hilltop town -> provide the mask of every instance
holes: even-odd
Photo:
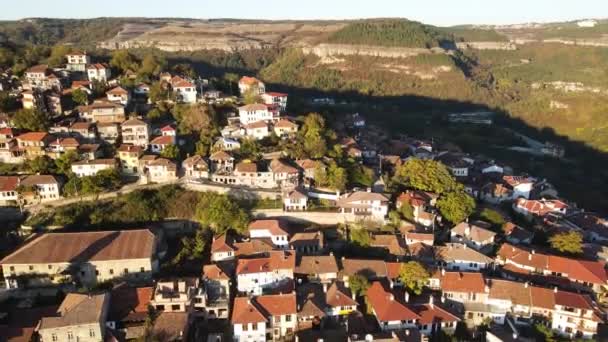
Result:
[[[221,80],[200,75],[187,64],[170,65],[161,57],[150,54],[141,59],[122,49],[104,59],[68,46],[53,49],[54,64],[28,65],[21,75],[8,68],[0,74],[3,112],[0,117],[0,203],[3,214],[2,272],[0,335],[11,341],[510,341],[600,339],[605,335],[608,245],[608,220],[562,197],[551,181],[499,162],[491,156],[469,153],[449,141],[390,134],[356,111],[336,118],[300,109],[333,103],[331,98],[302,99],[274,89],[259,76],[233,74]],[[488,121],[465,116],[455,118],[454,124],[485,126]],[[543,153],[563,158],[560,146],[543,146]]]

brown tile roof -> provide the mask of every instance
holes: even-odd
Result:
[[[119,148],[116,150],[119,152],[126,152],[143,153],[143,148],[140,146],[133,145],[129,144],[121,144]]]
[[[145,259],[152,258],[155,251],[155,235],[147,229],[142,230],[114,231],[67,233],[48,233],[40,235],[0,261],[0,264],[38,264],[111,260]]]
[[[194,155],[190,157],[185,159],[182,163],[185,167],[191,167],[195,165],[202,165],[208,168],[208,164],[207,163],[203,157],[199,155]]]
[[[398,278],[401,270],[401,267],[402,263],[398,262],[386,262],[387,273],[387,277],[390,279],[394,279]]]
[[[256,173],[258,169],[256,163],[252,162],[239,162],[235,167],[236,171],[244,173]]]
[[[530,184],[534,182],[534,180],[530,178],[522,176],[503,176],[503,181],[512,187],[515,187],[521,184]]]
[[[387,273],[386,263],[382,260],[364,259],[347,259],[345,258],[341,260],[342,267],[341,274],[348,276],[352,276],[358,274],[364,275],[368,277],[386,277]]]
[[[129,93],[128,91],[123,88],[119,86],[116,87],[106,92],[106,94],[111,95],[128,95]]]
[[[266,322],[266,317],[255,307],[250,299],[246,297],[238,297],[234,299],[234,302],[232,311],[231,324],[242,324],[255,323]]]
[[[15,176],[0,176],[0,192],[13,191],[17,189],[19,182],[19,177]]]
[[[290,245],[295,246],[306,245],[313,244],[323,246],[324,242],[324,236],[322,232],[318,231],[314,231],[310,232],[299,232],[293,235],[293,236],[290,240]]]
[[[266,110],[268,109],[266,105],[262,104],[250,104],[248,105],[242,106],[238,108],[240,112],[240,110],[247,111],[251,111]]]
[[[332,255],[327,255],[325,256],[303,256],[299,259],[295,268],[294,273],[309,275],[311,274],[338,273],[339,269],[335,257]]]
[[[30,175],[22,179],[20,184],[24,186],[31,186],[41,184],[58,184],[58,182],[54,175]]]
[[[495,237],[496,233],[489,230],[481,227],[477,225],[466,222],[462,222],[451,229],[451,233],[459,235],[468,239],[472,241],[478,242],[482,242],[491,239]]]
[[[322,163],[319,161],[308,159],[301,159],[295,161],[298,166],[304,170],[311,169],[315,169]]]
[[[484,277],[481,273],[471,272],[447,272],[437,271],[433,277],[439,279],[442,291],[470,293],[481,293],[485,292],[485,287],[486,285]]]
[[[148,311],[148,306],[153,296],[154,288],[152,287],[132,287],[125,284],[112,289],[110,296],[110,306],[108,316],[108,320],[125,321],[143,321],[146,319]]]
[[[48,65],[41,64],[43,65],[36,65],[31,67],[26,70],[26,73],[46,73],[48,70]]]
[[[203,268],[203,276],[208,279],[219,280],[229,280],[231,279],[230,275],[219,266],[216,264],[210,264],[208,265],[204,265]]]
[[[239,81],[239,83],[250,85],[261,83],[261,81],[255,77],[243,76]]]
[[[161,312],[155,320],[152,330],[152,336],[161,336],[166,341],[174,341],[183,338],[183,335],[187,335],[187,331],[189,322],[189,312]]]
[[[252,129],[263,128],[267,128],[268,126],[268,124],[266,122],[262,121],[257,121],[244,125],[245,129]]]
[[[75,122],[69,127],[73,130],[89,130],[92,125],[92,123],[86,122]]]
[[[264,219],[262,220],[255,220],[249,224],[248,229],[251,233],[252,230],[268,230],[272,236],[282,236],[289,235],[288,229],[282,221],[277,219]]]
[[[274,245],[270,239],[262,239],[256,238],[258,239],[251,239],[250,241],[242,242],[237,242],[233,244],[236,250],[235,254],[236,256],[253,255],[271,251],[274,250]]]
[[[402,256],[406,254],[406,251],[403,245],[404,245],[396,235],[384,234],[382,235],[373,235],[370,243],[370,247],[376,247],[383,248],[387,249],[390,254],[397,256]]]
[[[490,282],[490,287],[489,298],[503,300],[508,300],[517,305],[527,306],[531,306],[531,304],[530,287],[523,283],[513,281],[497,279],[492,279]]]
[[[106,306],[110,296],[106,294],[91,295],[70,293],[64,299],[57,312],[59,316],[55,317],[45,317],[41,319],[39,327],[40,330],[71,326],[94,323],[101,323],[103,318],[102,315]]]
[[[174,139],[176,138],[172,136],[159,136],[155,138],[149,143],[153,144],[164,145],[169,145],[174,144]]]
[[[218,151],[210,155],[210,160],[215,161],[226,161],[232,159],[234,159],[230,154],[224,151]]]
[[[78,147],[80,144],[77,139],[69,137],[67,138],[59,138],[51,142],[49,145],[54,146],[73,147]]]
[[[72,165],[116,165],[116,160],[112,158],[105,158],[107,159],[103,159],[83,160],[74,162]]]
[[[296,296],[294,292],[289,294],[262,295],[255,297],[254,300],[256,304],[261,307],[261,309],[269,315],[274,316],[292,314],[296,314],[297,312]]]
[[[297,174],[299,173],[298,169],[278,159],[273,159],[270,163],[270,169],[271,169],[273,173],[282,173]]]
[[[250,259],[239,259],[237,265],[236,274],[243,274],[263,272],[269,272],[280,269],[289,269],[293,270],[295,267],[295,254],[291,252],[281,251],[273,251],[268,253],[269,257],[265,257]]]
[[[282,119],[273,125],[276,127],[295,128],[297,128],[297,124],[286,119]]]
[[[552,310],[555,308],[555,293],[553,289],[544,288],[533,286],[531,286],[531,300],[532,306],[536,308],[540,308]]]
[[[493,262],[493,260],[485,255],[478,252],[471,248],[466,247],[466,245],[454,243],[449,243],[444,246],[440,246],[436,248],[436,254],[439,259],[447,262],[456,260],[474,262],[489,264]]]
[[[144,126],[148,124],[144,121],[138,118],[131,118],[121,123],[121,126]]]
[[[351,292],[349,288],[345,287],[344,283],[339,281],[334,281],[327,291],[326,298],[326,304],[332,307],[354,306],[358,305],[356,301],[352,298]]]
[[[99,144],[83,144],[79,146],[78,149],[81,153],[85,153],[94,152],[99,150],[100,146]]]
[[[42,141],[48,136],[48,132],[29,132],[20,135],[16,137],[18,139],[16,140],[27,141]]]
[[[308,197],[306,193],[301,190],[297,189],[293,189],[286,194],[286,198],[293,199],[307,199]]]
[[[149,166],[163,166],[167,168],[167,170],[171,171],[175,171],[177,168],[177,164],[174,162],[168,159],[164,158],[158,158],[149,163]]]
[[[378,281],[374,281],[367,291],[367,297],[369,305],[372,307],[378,320],[383,322],[392,321],[415,320],[421,317],[415,312],[402,303],[400,299],[395,296],[395,294],[388,291],[382,283]]]
[[[454,322],[458,322],[461,320],[459,318],[436,304],[418,304],[409,306],[415,313],[419,315],[419,324],[430,324],[437,323]]]
[[[234,251],[234,248],[232,246],[232,241],[233,240],[228,237],[228,233],[225,233],[213,238],[212,244],[211,247],[211,251],[212,253],[219,252],[225,252]]]
[[[388,202],[388,198],[382,194],[370,192],[360,191],[355,192],[351,193],[342,198],[338,199],[338,206],[348,206],[355,202],[362,201],[375,201]]]

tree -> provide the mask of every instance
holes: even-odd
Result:
[[[401,206],[399,209],[399,211],[403,217],[404,218],[409,221],[412,222],[414,221],[414,209],[410,203],[408,202],[402,202]]]
[[[480,219],[481,219],[490,223],[494,226],[495,229],[498,229],[504,225],[506,221],[505,220],[503,216],[498,211],[488,208],[484,208],[479,214]]]
[[[222,195],[214,193],[203,193],[196,209],[195,218],[201,225],[209,227],[217,234],[224,233],[227,229],[232,228],[240,232],[244,232],[246,230],[249,220],[248,214],[226,195]]]
[[[404,284],[407,289],[417,295],[421,294],[424,286],[427,282],[430,275],[423,265],[421,263],[414,261],[410,261],[401,265],[399,276],[400,281]]]
[[[350,184],[362,186],[369,187],[373,186],[375,173],[371,168],[361,165],[357,163],[350,163],[348,166],[348,176]]]
[[[15,97],[11,96],[9,92],[7,91],[0,91],[0,112],[8,112],[17,109],[17,101]]]
[[[349,286],[351,290],[355,295],[360,296],[365,296],[368,289],[369,289],[370,285],[368,279],[364,276],[360,274],[356,274],[354,275],[349,277],[348,282],[349,282]]]
[[[356,227],[352,228],[352,226],[350,230],[349,228],[350,239],[352,242],[361,247],[369,247],[371,243],[371,239],[369,234],[367,230],[362,227]]]
[[[324,156],[327,151],[327,142],[325,138],[325,120],[319,113],[310,113],[305,117],[300,134],[300,135],[303,140],[304,151],[312,158],[318,159]]]
[[[138,70],[138,63],[135,57],[127,50],[117,50],[113,52],[112,57],[110,61],[111,66],[118,69],[122,72],[130,71],[134,71]]]
[[[546,325],[541,322],[534,324],[534,335],[536,335],[536,341],[543,342],[551,342],[555,341],[554,335],[552,329],[546,326]]]
[[[219,126],[217,122],[216,113],[214,109],[210,106],[205,104],[189,105],[181,104],[173,107],[172,113],[178,124],[178,129],[180,133],[185,134],[193,134],[191,133],[204,134],[210,136],[214,136],[219,134]]]
[[[168,86],[159,81],[155,82],[150,85],[150,90],[148,94],[149,100],[153,103],[155,103],[161,101],[169,100],[171,96]]]
[[[72,100],[76,103],[81,105],[85,105],[88,104],[88,94],[84,91],[81,89],[77,89],[72,92]]]
[[[170,159],[175,160],[178,158],[179,154],[179,150],[177,146],[177,145],[172,144],[167,146],[162,150],[160,154],[162,157]]]
[[[259,143],[255,140],[250,138],[242,139],[240,147],[239,152],[242,158],[254,160],[258,160],[260,155],[260,148]]]
[[[433,160],[413,159],[409,159],[403,164],[397,167],[395,172],[394,181],[407,187],[425,191],[434,192],[440,194],[447,192],[454,191],[462,187],[455,180],[448,169],[442,163]]]
[[[71,48],[67,46],[63,45],[55,45],[51,50],[50,56],[48,57],[47,62],[48,66],[53,68],[58,67],[64,64],[65,56],[70,52]]]
[[[257,86],[252,86],[246,91],[242,95],[244,104],[250,104],[261,103],[262,99],[259,93],[259,91]]]
[[[14,114],[12,118],[13,123],[17,128],[32,131],[46,131],[50,124],[49,119],[45,113],[39,110],[29,109],[21,109]]]
[[[332,161],[329,166],[327,170],[327,185],[334,190],[343,191],[346,189],[347,179],[348,175],[346,169],[339,167],[336,163]]]
[[[226,73],[224,76],[224,78],[228,84],[230,95],[234,95],[234,90],[237,83],[239,79],[239,75],[234,73]]]
[[[106,169],[98,172],[94,177],[94,182],[101,188],[106,190],[110,190],[117,189],[121,184],[121,179],[119,171],[115,169]]]
[[[581,254],[583,251],[582,240],[582,236],[579,232],[573,231],[568,231],[570,232],[559,233],[552,236],[549,240],[551,247],[556,250],[563,253],[574,254]]]
[[[78,155],[75,151],[71,150],[65,153],[55,160],[55,164],[57,171],[59,174],[68,175],[71,173],[71,166],[73,162],[78,160],[79,156]]]
[[[138,73],[141,77],[148,77],[157,76],[167,67],[167,62],[165,58],[161,56],[156,56],[149,54],[144,57],[141,63]]]
[[[443,217],[452,223],[459,223],[471,215],[475,209],[476,204],[474,199],[463,191],[457,191],[455,192],[450,192],[440,197],[437,202],[437,207]]]
[[[172,68],[174,72],[180,75],[182,75],[193,79],[197,77],[197,73],[196,72],[193,68],[191,64],[184,63],[175,64]]]
[[[47,156],[39,156],[27,162],[27,168],[31,173],[42,174],[48,174],[53,173],[54,169],[54,161]]]

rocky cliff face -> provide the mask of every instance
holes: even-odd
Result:
[[[378,46],[356,45],[336,44],[318,44],[320,45],[303,47],[301,48],[305,54],[313,54],[320,57],[327,57],[341,55],[353,55],[370,56],[394,58],[405,58],[425,54],[446,54],[450,51],[440,48],[434,48],[430,49],[420,48],[383,47]]]

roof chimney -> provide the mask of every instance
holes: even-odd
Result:
[[[404,296],[404,299],[407,304],[409,301],[409,294],[406,289]]]
[[[327,283],[323,283],[323,292],[326,293],[327,293],[328,287],[327,288]]]
[[[434,297],[431,295],[429,298],[429,306],[432,308],[434,308]]]
[[[527,282],[525,282],[524,285],[525,288],[528,288],[529,287],[529,283]]]
[[[532,260],[532,253],[529,253],[528,258],[528,260]]]
[[[558,288],[556,285],[554,288],[554,293],[557,293],[558,292]]]
[[[441,270],[441,275],[444,276],[445,276],[445,270],[443,267]]]
[[[392,294],[391,293],[389,297],[390,301],[394,301],[394,295]]]

